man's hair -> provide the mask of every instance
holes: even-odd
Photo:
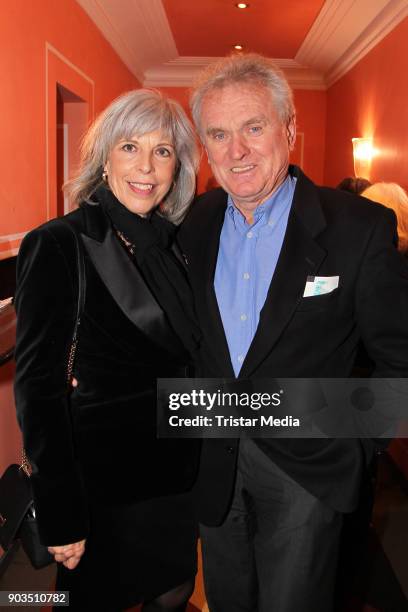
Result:
[[[201,110],[204,97],[210,92],[221,89],[228,85],[239,84],[250,84],[264,86],[270,93],[273,104],[283,124],[287,124],[295,113],[292,90],[282,71],[278,68],[272,60],[254,53],[248,54],[232,55],[222,59],[214,64],[210,64],[199,76],[194,86],[190,100],[190,105],[194,122],[200,135],[203,136],[201,128]]]
[[[158,130],[170,139],[174,146],[177,159],[177,166],[173,186],[159,209],[160,213],[174,223],[180,223],[186,213],[195,193],[196,180],[199,158],[197,143],[192,126],[181,106],[175,101],[166,97],[157,90],[139,89],[125,93],[113,101],[97,118],[84,136],[81,149],[81,160],[77,175],[64,185],[64,191],[77,206],[87,200],[102,182],[102,173],[111,150],[120,140],[130,138],[135,134],[139,136]]]
[[[397,217],[399,244],[399,249],[404,252],[408,252],[408,196],[404,189],[398,184],[391,182],[379,182],[373,184],[362,192],[361,195],[369,199],[382,204],[389,208],[393,209]]]

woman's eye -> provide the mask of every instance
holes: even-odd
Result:
[[[135,150],[135,145],[130,143],[126,143],[122,146],[122,150],[126,151],[127,152],[134,152]]]
[[[156,150],[156,154],[160,157],[170,157],[171,155],[171,151],[168,149],[164,147],[161,147]]]

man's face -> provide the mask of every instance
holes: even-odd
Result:
[[[283,124],[274,108],[270,93],[263,86],[255,84],[230,84],[219,90],[211,91],[204,97],[201,112],[201,129],[205,146],[214,175],[219,183],[232,197],[235,204],[250,222],[255,208],[267,199],[283,181],[287,174],[289,159],[289,152],[295,140],[295,122],[292,118],[287,126]]]

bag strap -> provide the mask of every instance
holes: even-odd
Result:
[[[69,386],[71,382],[74,362],[78,341],[78,334],[85,303],[86,287],[85,260],[82,241],[74,229],[71,224],[61,219],[60,221],[71,230],[75,241],[75,246],[77,265],[78,290],[76,316],[73,334],[67,364],[67,382]]]

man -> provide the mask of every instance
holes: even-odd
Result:
[[[295,113],[291,90],[283,75],[269,60],[256,55],[242,55],[225,59],[205,72],[192,97],[193,116],[216,180],[223,187],[199,197],[178,236],[188,264],[203,339],[201,376],[252,378],[285,377],[349,377],[360,338],[376,363],[376,376],[407,376],[408,366],[408,273],[395,247],[395,218],[382,207],[332,189],[316,187],[298,168],[289,166],[289,154],[296,140]],[[203,445],[200,475],[196,487],[200,517],[206,591],[210,612],[330,612],[333,608],[333,594],[342,516],[356,507],[362,474],[374,451],[371,441],[340,439],[242,440],[206,440]]]

